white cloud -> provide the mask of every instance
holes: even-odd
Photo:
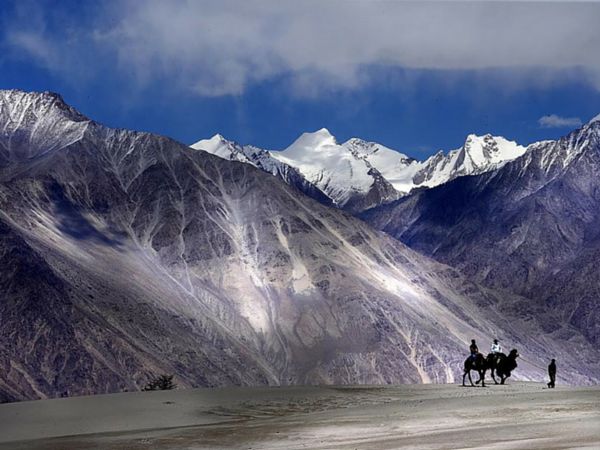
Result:
[[[20,48],[42,63],[44,65],[48,67],[52,67],[56,59],[55,48],[42,38],[41,34],[22,32],[13,32],[9,38],[12,44]]]
[[[116,60],[121,73],[134,75],[138,82],[156,79],[167,80],[200,95],[213,96],[242,93],[249,84],[277,77],[288,77],[295,90],[313,95],[320,88],[354,88],[370,80],[363,68],[371,66],[443,70],[516,69],[522,71],[543,72],[546,80],[573,70],[600,88],[600,3],[564,3],[427,2],[314,0],[292,1],[239,1],[147,0],[117,2],[103,10],[89,32],[89,24],[82,25],[78,31],[79,47],[67,46],[63,36],[28,28],[26,23],[19,24],[20,33],[39,33],[36,41],[54,45],[54,53],[79,51],[84,62],[86,55],[105,54],[111,67]],[[12,43],[43,63],[45,56],[27,41],[13,39]]]
[[[577,127],[582,125],[582,120],[577,117],[562,117],[555,114],[551,114],[542,117],[538,119],[538,123],[541,128],[558,128]]]

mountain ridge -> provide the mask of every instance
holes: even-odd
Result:
[[[279,151],[260,150],[260,157],[257,156],[257,147],[235,144],[218,134],[209,139],[199,141],[191,146],[196,149],[204,150],[226,159],[235,159],[260,167],[257,161],[276,160],[296,169],[309,183],[314,185],[330,199],[333,204],[354,214],[391,202],[408,195],[415,190],[431,188],[461,176],[479,174],[497,169],[507,162],[524,155],[526,148],[506,139],[488,134],[481,136],[470,134],[461,148],[445,153],[441,151],[421,162],[383,145],[353,137],[340,145],[327,129],[323,128],[312,133],[304,133],[286,149]],[[217,138],[222,144],[216,147],[210,142]],[[233,150],[233,144],[240,146],[238,150]],[[255,149],[253,153],[243,149]],[[245,152],[244,157],[238,156]]]
[[[495,171],[480,175],[460,178],[431,190],[419,192],[409,198],[365,212],[363,218],[376,227],[385,231],[420,252],[455,267],[468,277],[492,288],[524,296],[542,308],[542,318],[548,328],[558,330],[567,323],[575,324],[594,346],[600,338],[600,314],[597,307],[599,273],[595,262],[600,250],[600,235],[595,226],[600,208],[600,187],[597,180],[600,167],[600,122],[593,121],[555,141],[544,141],[531,145],[526,154]]]
[[[574,344],[593,362],[594,349],[583,346],[584,339],[573,329],[568,345],[543,329],[537,321],[537,312],[516,296],[504,296],[465,279],[457,271],[421,255],[344,212],[321,204],[281,180],[245,163],[228,161],[157,135],[108,128],[91,121],[80,140],[72,141],[58,109],[48,114],[31,114],[17,125],[9,115],[0,113],[0,147],[10,155],[30,155],[23,159],[8,158],[0,170],[0,287],[9,294],[0,303],[0,397],[9,400],[136,390],[158,373],[174,373],[179,386],[390,383],[411,382],[451,382],[459,375],[466,344],[473,337],[481,341],[495,335],[527,354],[514,377],[539,379],[545,358],[556,354],[572,372],[572,383],[592,383],[599,373],[593,363],[582,363],[570,352]],[[59,151],[48,152],[37,131],[41,126]]]

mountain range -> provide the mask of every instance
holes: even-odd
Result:
[[[452,382],[458,378],[470,339],[477,338],[483,346],[494,336],[523,353],[516,378],[541,379],[548,358],[558,357],[566,381],[576,384],[598,382],[598,354],[591,315],[579,314],[580,321],[563,319],[558,330],[550,324],[545,305],[530,300],[527,289],[508,290],[448,258],[457,268],[441,263],[440,253],[423,249],[430,257],[407,247],[422,248],[404,233],[420,221],[399,219],[400,210],[467,180],[489,179],[507,171],[530,154],[531,149],[511,163],[489,158],[499,169],[472,177],[460,177],[431,189],[402,192],[396,179],[376,166],[382,155],[407,166],[421,164],[376,145],[353,140],[339,146],[325,130],[301,136],[292,146],[279,154],[231,143],[218,136],[190,147],[163,136],[107,127],[82,115],[55,93],[0,92],[0,401],[138,390],[157,374],[170,373],[181,387],[196,386],[377,383]],[[503,147],[496,138],[483,138],[455,152],[455,163],[474,160],[472,150],[483,141],[488,155]],[[312,145],[330,162],[344,150],[343,172],[332,165],[320,167],[309,151]],[[598,194],[587,174],[576,182],[577,187]],[[571,158],[575,155],[565,143],[551,147]],[[341,209],[361,213],[373,226]],[[543,176],[537,171],[524,179],[536,180]],[[367,187],[367,176],[381,185]],[[548,162],[548,152],[540,152],[540,158]],[[578,236],[591,233],[591,225]],[[599,166],[589,166],[589,175]]]
[[[445,153],[441,151],[424,161],[418,161],[380,144],[353,138],[340,145],[327,129],[323,128],[313,133],[305,133],[283,151],[270,151],[251,146],[242,146],[217,134],[210,139],[201,140],[193,144],[192,148],[206,151],[222,158],[251,164],[281,178],[316,199],[327,198],[334,205],[352,213],[357,213],[401,198],[416,190],[438,186],[458,177],[483,173],[499,168],[507,162],[524,154],[526,148],[502,137],[468,135],[462,148]],[[295,173],[293,177],[287,176],[291,172]]]
[[[324,174],[339,181],[337,190],[355,201],[340,202],[332,198],[334,205],[347,210],[420,252],[458,269],[467,277],[494,289],[531,298],[543,312],[546,330],[560,331],[564,324],[575,325],[594,345],[600,341],[600,309],[596,306],[600,291],[600,276],[595,263],[599,256],[599,235],[595,228],[600,210],[598,172],[600,147],[598,141],[599,115],[579,129],[556,141],[540,141],[524,147],[502,137],[469,135],[461,148],[447,153],[439,152],[421,163],[379,144],[353,138],[339,146],[326,129],[304,135],[284,151],[262,151],[273,159],[284,161],[312,180],[322,179]],[[376,170],[377,177],[363,179],[362,192],[385,192],[385,195],[370,195],[367,201],[357,201],[356,181],[349,175],[357,172],[335,164],[335,160],[349,159],[351,154],[355,162]],[[380,189],[381,185],[392,186],[395,191]],[[286,157],[295,152],[305,157]],[[222,152],[221,157],[230,158],[230,153]],[[194,148],[203,148],[201,140]],[[244,161],[253,165],[252,157]]]
[[[469,278],[495,289],[524,296],[540,309],[546,329],[560,336],[570,336],[566,328],[572,326],[580,330],[593,345],[600,343],[600,268],[600,231],[597,225],[600,219],[600,115],[581,128],[556,141],[545,141],[531,144],[523,156],[505,164],[502,168],[482,175],[458,178],[437,188],[419,192],[412,196],[365,212],[362,216],[369,223],[395,237],[418,251],[456,268]]]

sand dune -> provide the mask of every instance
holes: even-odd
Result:
[[[513,383],[505,386],[491,386],[487,388],[465,388],[455,385],[420,385],[356,387],[309,387],[206,389],[131,393],[26,402],[0,405],[0,449],[201,449],[228,448],[251,449],[296,449],[307,448],[340,449],[362,448],[368,449],[416,448],[423,449],[456,448],[524,449],[600,448],[600,387],[545,389],[545,385],[534,383]]]

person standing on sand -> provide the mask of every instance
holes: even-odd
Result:
[[[552,359],[551,362],[548,367],[548,372],[550,380],[551,381],[547,384],[548,388],[554,388],[555,386],[556,368],[555,359]]]

